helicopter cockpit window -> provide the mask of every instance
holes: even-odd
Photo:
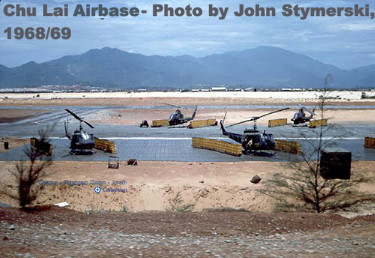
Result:
[[[82,139],[85,140],[89,140],[90,139],[90,135],[89,135],[86,133],[82,133],[81,136]]]
[[[177,114],[171,114],[169,118],[169,120],[173,120],[176,119]]]
[[[274,138],[272,134],[265,134],[263,135],[265,140],[268,141],[273,141]]]
[[[300,113],[295,113],[292,120],[293,120],[293,121],[297,119],[301,116]]]

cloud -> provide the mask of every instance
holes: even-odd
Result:
[[[333,28],[335,30],[340,29],[338,30],[353,31],[374,31],[375,29],[375,24],[365,23],[357,23],[353,24],[342,24],[334,25]]]
[[[71,27],[73,36],[70,40],[5,40],[1,35],[0,63],[9,66],[15,66],[31,61],[41,62],[67,55],[82,53],[90,49],[109,46],[147,55],[185,55],[202,56],[229,51],[253,48],[261,45],[278,46],[296,52],[314,57],[341,67],[347,67],[353,65],[367,65],[374,61],[371,56],[375,51],[374,39],[375,24],[369,23],[367,18],[347,17],[315,17],[302,21],[297,17],[284,17],[279,14],[275,17],[235,17],[232,11],[237,10],[239,3],[249,7],[257,4],[278,8],[286,3],[297,4],[305,6],[337,6],[354,5],[351,0],[328,1],[318,0],[301,0],[292,3],[286,0],[263,0],[253,1],[237,0],[225,1],[213,0],[209,2],[202,0],[192,0],[188,1],[174,0],[160,2],[175,7],[185,7],[188,3],[193,7],[201,7],[205,13],[200,17],[153,17],[151,13],[152,6],[155,2],[144,0],[133,0],[126,2],[119,0],[100,1],[96,0],[51,0],[46,2],[50,7],[61,6],[67,2],[70,6],[70,17],[4,17],[0,12],[0,28],[4,29],[9,26],[30,27]],[[71,17],[76,4],[89,4],[93,7],[100,3],[108,7],[117,6],[137,7],[148,10],[148,14],[135,17],[106,17],[103,21],[98,17]],[[208,4],[231,8],[226,20],[220,20],[216,17],[210,17],[206,16]],[[41,5],[43,1],[36,1],[27,5]],[[365,0],[357,0],[356,4],[369,3]]]

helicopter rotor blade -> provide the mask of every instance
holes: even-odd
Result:
[[[287,108],[285,108],[274,111],[268,113],[257,117],[253,117],[254,119],[255,120],[256,120],[265,116],[267,116],[271,114],[279,112],[290,109],[288,106]]]
[[[66,111],[78,120],[82,122],[83,120],[77,115],[68,109],[65,109],[65,111]]]
[[[93,126],[89,123],[81,118],[77,115],[68,109],[65,109],[66,111],[74,117],[81,122],[83,122],[89,126],[89,127],[94,128],[94,126]]]
[[[252,121],[256,120],[253,118],[252,119],[246,120],[236,123],[226,126],[229,127],[240,124]]]
[[[183,108],[183,107],[171,104],[166,103],[162,103],[162,104],[174,107],[179,108],[177,109]]]
[[[250,119],[246,120],[233,124],[232,124],[226,127],[229,127],[240,124],[248,122],[255,121],[265,116],[275,113],[290,109],[288,106],[287,108],[285,108],[274,111],[268,113],[260,116],[254,117]]]
[[[83,122],[89,126],[89,127],[94,128],[94,126],[93,126],[89,123],[88,122],[83,120],[82,122]]]
[[[302,108],[312,115],[316,115],[315,112],[312,111],[306,107],[302,107]]]
[[[315,107],[313,110],[313,111],[306,107],[301,105],[302,104],[298,104],[301,110],[302,109],[306,111],[312,115],[316,115],[314,111]]]

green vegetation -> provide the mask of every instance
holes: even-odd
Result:
[[[190,212],[194,210],[195,205],[193,204],[185,204],[183,200],[182,199],[180,192],[178,192],[175,197],[172,198],[169,203],[170,203],[171,209],[170,207],[170,211],[175,212],[183,213],[186,212]]]

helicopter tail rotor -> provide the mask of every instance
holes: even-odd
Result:
[[[71,139],[71,135],[68,131],[68,122],[69,124],[68,118],[65,122],[64,120],[65,135],[68,139]]]
[[[226,118],[227,112],[225,112],[225,114],[222,121],[223,121],[224,124]]]
[[[197,110],[197,106],[196,106],[194,111],[192,115],[192,119],[190,120],[193,120],[195,118]]]

